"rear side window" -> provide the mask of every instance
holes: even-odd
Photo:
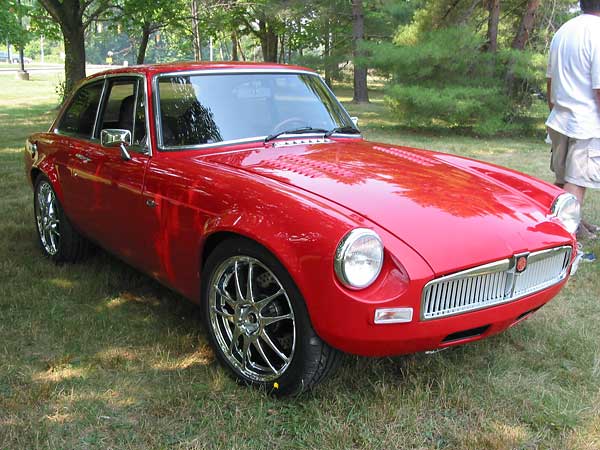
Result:
[[[58,129],[61,132],[84,138],[91,138],[103,87],[103,81],[92,83],[84,86],[77,91],[61,120]]]

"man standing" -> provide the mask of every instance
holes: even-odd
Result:
[[[583,14],[565,23],[555,35],[551,43],[547,74],[548,102],[551,113],[546,123],[552,143],[551,167],[556,177],[556,184],[576,196],[582,206],[586,188],[600,188],[600,0],[579,0]],[[579,239],[594,238],[599,228],[583,221],[577,233]]]

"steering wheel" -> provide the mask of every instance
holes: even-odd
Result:
[[[283,131],[305,127],[309,127],[309,123],[305,120],[299,117],[292,117],[282,121],[275,125],[271,133],[271,134],[275,134]]]

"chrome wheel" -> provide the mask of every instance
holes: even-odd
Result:
[[[211,278],[208,295],[210,325],[215,336],[219,349],[234,370],[244,377],[252,381],[265,382],[281,377],[292,361],[296,345],[296,323],[294,313],[288,294],[272,271],[257,259],[246,256],[233,256],[223,261],[214,272]]]
[[[49,255],[53,256],[58,253],[60,242],[60,224],[57,199],[51,185],[46,181],[42,181],[38,186],[35,207],[35,212],[39,238],[44,249]]]

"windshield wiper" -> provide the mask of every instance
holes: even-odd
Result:
[[[302,127],[304,128],[299,128],[295,129],[287,130],[272,134],[266,137],[264,141],[266,143],[277,138],[282,135],[289,134],[294,134],[317,133],[325,133],[329,131],[321,128],[306,127]]]
[[[356,128],[352,126],[348,126],[338,127],[330,130],[325,133],[324,137],[329,137],[334,134],[336,133],[349,134],[360,134],[360,131]]]

